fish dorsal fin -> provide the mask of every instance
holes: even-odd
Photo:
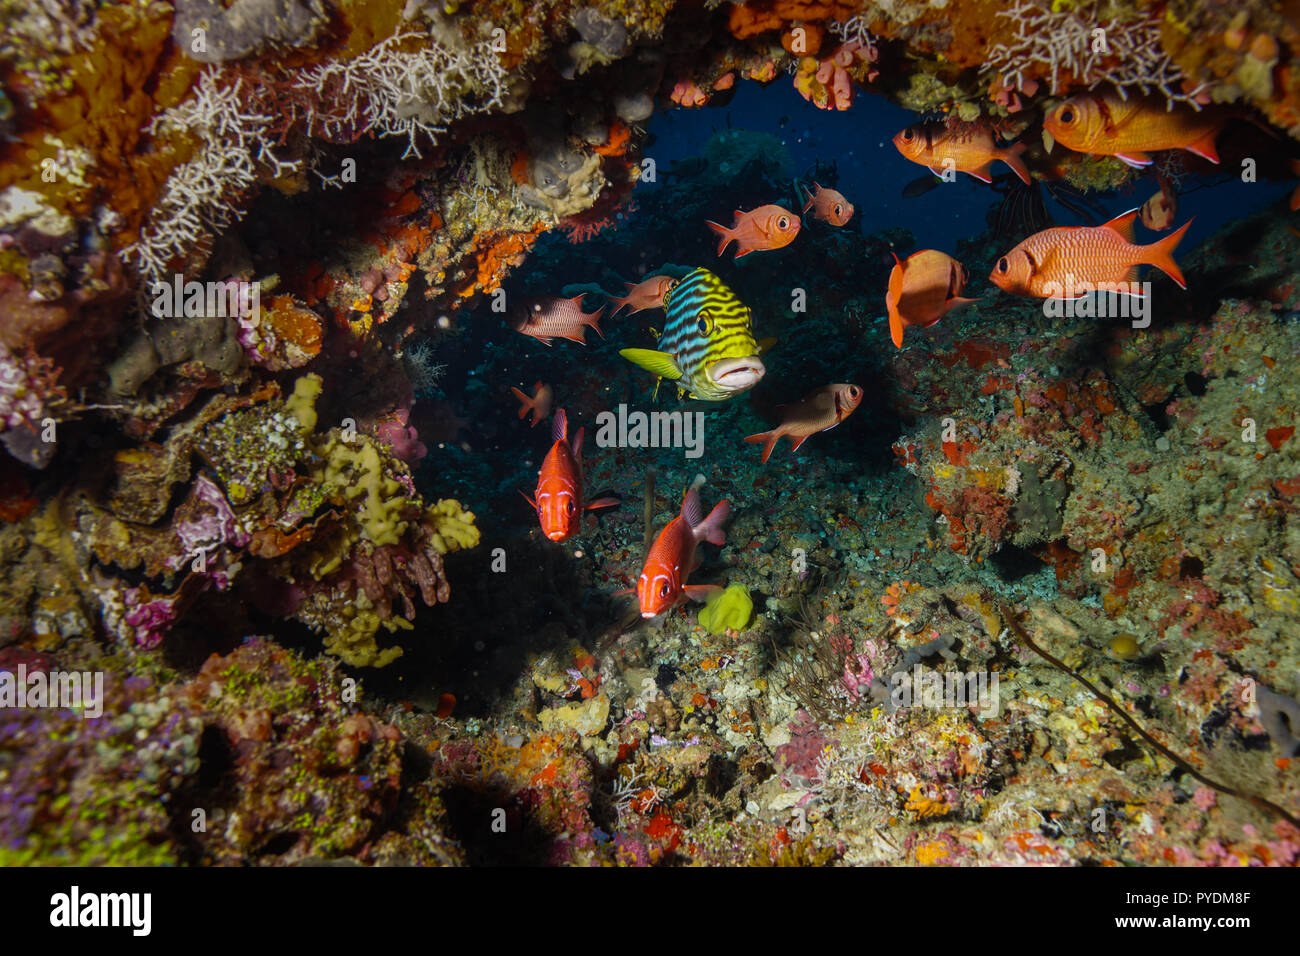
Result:
[[[1104,227],[1111,229],[1120,235],[1126,242],[1133,243],[1135,238],[1134,227],[1134,222],[1140,212],[1140,208],[1134,208],[1122,214],[1103,224]]]
[[[681,515],[688,527],[693,529],[700,524],[703,519],[703,508],[697,487],[691,487],[685,495],[681,510]]]
[[[672,380],[680,379],[683,373],[673,356],[668,353],[656,350],[631,348],[620,350],[619,354],[627,360],[660,377]]]
[[[552,428],[552,437],[553,441],[563,441],[567,436],[567,417],[564,409],[560,408],[555,413],[553,417]]]
[[[580,427],[577,432],[571,446],[571,450],[575,460],[579,460],[584,434],[584,428]]]

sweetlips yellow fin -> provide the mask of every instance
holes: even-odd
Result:
[[[659,377],[674,380],[681,378],[683,374],[672,355],[661,351],[645,349],[631,348],[620,350],[619,355]]]

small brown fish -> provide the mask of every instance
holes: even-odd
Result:
[[[1085,93],[1068,98],[1043,119],[1044,129],[1054,141],[1076,152],[1094,155],[1111,155],[1131,166],[1142,168],[1151,164],[1150,151],[1185,149],[1217,164],[1216,140],[1228,118],[1223,112],[1209,108],[1198,111],[1182,106],[1169,109],[1159,100],[1130,94],[1126,100],[1115,91]]]
[[[812,208],[814,218],[820,219],[833,226],[840,227],[846,224],[854,213],[854,206],[837,190],[825,188],[814,182],[815,193],[804,189],[807,194],[807,201],[800,213],[806,214]]]
[[[627,290],[625,297],[609,297],[608,305],[613,307],[609,313],[610,319],[626,306],[632,308],[628,315],[634,315],[641,311],[662,307],[665,295],[677,280],[670,276],[660,275],[648,278],[637,284],[625,283]]]
[[[769,204],[747,212],[736,210],[733,226],[729,228],[708,220],[706,225],[720,236],[717,255],[721,256],[729,243],[736,241],[736,260],[752,252],[779,249],[791,243],[800,230],[801,224],[800,217],[778,205]]]
[[[553,400],[553,391],[551,387],[539,381],[534,385],[534,393],[531,398],[518,388],[511,387],[511,390],[521,403],[518,416],[521,420],[531,411],[533,415],[530,427],[534,427],[550,414]]]
[[[966,270],[961,263],[944,253],[930,249],[918,251],[902,262],[895,256],[895,265],[890,274],[886,299],[892,341],[898,349],[902,347],[904,329],[909,326],[926,327],[934,325],[949,311],[978,300],[960,297],[968,278]]]
[[[1161,177],[1161,189],[1145,201],[1140,210],[1140,220],[1145,227],[1154,231],[1165,231],[1171,227],[1177,214],[1177,194],[1168,181]]]
[[[514,322],[513,328],[520,333],[534,338],[548,347],[556,337],[586,345],[584,328],[590,326],[603,338],[597,323],[604,311],[603,306],[594,313],[582,312],[582,300],[585,293],[573,298],[545,297],[529,304],[524,314]]]
[[[942,176],[946,169],[964,172],[986,183],[992,182],[991,166],[994,161],[1001,161],[1007,164],[1025,184],[1030,182],[1029,172],[1020,156],[1027,147],[1021,142],[1005,148],[996,146],[992,129],[985,124],[965,123],[951,126],[944,124],[920,124],[908,127],[896,134],[892,141],[901,154],[908,160],[927,167],[937,176]]]
[[[789,436],[793,441],[791,450],[796,452],[809,436],[835,427],[857,408],[863,396],[862,388],[852,384],[832,384],[814,390],[792,405],[777,407],[785,410],[781,422],[775,429],[746,437],[744,442],[762,442],[764,446],[761,462],[767,462],[780,437]]]

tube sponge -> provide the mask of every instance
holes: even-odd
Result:
[[[712,634],[721,634],[727,630],[742,631],[749,627],[753,616],[753,603],[744,585],[733,584],[709,600],[698,616],[698,622]]]

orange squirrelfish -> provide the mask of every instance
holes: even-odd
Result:
[[[1082,284],[1101,291],[1128,291],[1127,284],[1133,282],[1137,265],[1154,265],[1185,289],[1187,283],[1171,255],[1192,221],[1152,245],[1141,246],[1133,243],[1133,225],[1138,213],[1136,208],[1098,227],[1053,227],[1029,236],[995,264],[989,279],[1004,291],[1043,298],[1073,298]]]
[[[940,176],[948,169],[964,172],[986,183],[991,182],[991,163],[999,160],[1007,164],[1024,183],[1030,183],[1029,172],[1020,156],[1026,148],[1023,143],[1016,143],[1006,148],[996,146],[992,130],[983,124],[961,124],[951,127],[941,124],[919,124],[905,128],[894,136],[892,141],[901,154],[910,161],[928,167],[933,174]]]
[[[580,452],[583,439],[583,429],[579,429],[572,444],[567,440],[567,418],[563,408],[556,410],[552,426],[552,436],[555,440],[541,467],[534,499],[524,495],[538,515],[543,532],[549,540],[557,542],[565,541],[579,530],[583,510],[613,506],[619,503],[616,498],[604,498],[584,504]]]
[[[1186,107],[1179,107],[1169,110],[1153,99],[1130,95],[1126,101],[1116,91],[1087,93],[1071,97],[1060,104],[1043,120],[1044,129],[1055,141],[1076,152],[1097,155],[1111,155],[1134,167],[1145,167],[1152,163],[1149,151],[1186,149],[1214,163],[1219,163],[1215,142],[1227,119],[1222,112],[1206,109],[1196,111]]]
[[[626,306],[632,308],[628,315],[633,315],[641,311],[662,307],[666,293],[677,280],[670,276],[660,275],[648,278],[635,285],[626,282],[627,292],[623,298],[609,297],[608,305],[613,307],[610,313],[611,318]]]
[[[736,260],[752,252],[779,249],[791,243],[800,230],[801,218],[780,206],[771,204],[759,207],[749,212],[735,210],[733,227],[729,228],[708,220],[707,226],[720,236],[717,255],[721,256],[729,243],[734,240],[737,244]]]
[[[521,404],[518,416],[521,420],[531,411],[533,415],[530,427],[535,427],[539,422],[550,414],[553,398],[553,392],[551,387],[539,381],[534,385],[534,393],[531,398],[518,388],[510,387],[512,391]]]
[[[822,220],[833,226],[840,227],[846,224],[851,218],[854,212],[854,206],[837,190],[825,188],[814,182],[815,192],[808,192],[807,201],[801,212],[805,214],[812,208],[814,217]]]
[[[978,300],[960,297],[967,280],[967,272],[961,263],[939,250],[919,250],[902,262],[897,259],[889,278],[886,301],[892,341],[898,349],[902,347],[904,329],[909,326],[928,327],[935,324],[950,310]]]
[[[549,347],[553,338],[558,337],[585,345],[585,327],[592,327],[603,339],[603,335],[597,324],[604,310],[603,306],[594,313],[585,313],[582,309],[583,294],[573,298],[545,297],[529,304],[523,316],[516,321],[513,327],[516,331],[534,338]]]
[[[746,437],[744,442],[764,442],[762,462],[766,463],[781,436],[789,436],[793,441],[791,452],[796,451],[809,436],[835,427],[857,408],[863,396],[861,387],[850,384],[832,384],[814,390],[793,405],[778,407],[786,409],[781,422],[776,429]]]
[[[702,479],[698,477],[686,494],[679,515],[670,521],[657,537],[648,555],[636,587],[642,618],[652,618],[670,609],[686,598],[701,601],[722,590],[717,586],[687,585],[687,577],[701,564],[696,552],[699,541],[706,541],[719,545],[725,544],[725,533],[722,526],[730,514],[729,504],[725,500],[718,503],[705,518],[698,492]]]

